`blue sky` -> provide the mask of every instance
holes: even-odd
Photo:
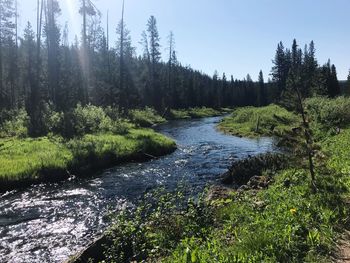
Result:
[[[138,43],[150,15],[154,15],[157,19],[161,38],[162,50],[164,55],[167,42],[167,36],[170,30],[174,31],[179,60],[185,65],[189,65],[211,75],[216,70],[221,74],[232,75],[236,78],[242,79],[249,73],[255,80],[261,68],[266,78],[270,72],[275,51],[278,42],[283,41],[284,45],[290,47],[294,37],[302,47],[311,40],[315,41],[318,61],[322,64],[330,58],[337,68],[339,79],[346,79],[350,65],[350,0],[216,0],[126,0],[126,9],[125,13],[127,26],[131,32],[133,43],[140,53],[141,49]],[[62,9],[61,22],[68,21],[70,26],[70,35],[79,34],[81,21],[77,7],[78,0],[59,0]],[[121,0],[93,0],[103,14],[103,22],[106,18],[105,14],[108,9],[110,13],[110,24],[111,46],[115,41],[115,27],[120,18]],[[24,27],[27,20],[35,22],[35,12],[36,0],[18,0],[21,14],[20,26]]]

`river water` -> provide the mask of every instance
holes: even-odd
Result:
[[[105,215],[110,211],[121,209],[141,197],[146,192],[159,186],[163,186],[169,189],[175,188],[180,181],[185,182],[193,191],[198,193],[207,185],[217,180],[219,175],[225,172],[232,162],[250,156],[276,150],[272,139],[268,138],[252,139],[239,138],[222,134],[215,129],[216,123],[220,121],[221,117],[215,117],[196,120],[174,121],[157,128],[159,132],[175,139],[179,148],[173,153],[158,159],[143,163],[134,163],[122,165],[105,171],[94,177],[86,179],[75,179],[61,183],[37,185],[24,190],[8,192],[0,196],[0,262],[24,263],[29,262],[61,262],[80,250],[102,232],[109,225]]]

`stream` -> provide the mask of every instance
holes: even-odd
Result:
[[[174,153],[148,162],[124,164],[104,171],[93,177],[82,179],[74,179],[59,183],[44,184],[33,186],[24,190],[13,191],[0,194],[0,262],[22,263],[33,262],[61,262],[82,249],[108,227],[108,221],[105,215],[110,211],[117,211],[133,203],[146,192],[159,186],[163,186],[169,189],[174,189],[180,181],[185,182],[194,193],[199,193],[207,185],[216,181],[221,174],[225,172],[233,161],[241,159],[258,154],[277,150],[272,139],[268,138],[252,139],[240,138],[223,134],[217,131],[215,127],[222,117],[214,117],[195,120],[172,121],[157,128],[158,131],[176,140],[178,148]]]

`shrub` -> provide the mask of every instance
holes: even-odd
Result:
[[[95,133],[99,132],[102,127],[112,126],[112,121],[106,114],[102,108],[90,104],[85,106],[78,104],[76,108],[74,109],[73,114],[73,126],[76,135],[80,135]]]
[[[64,116],[62,112],[55,112],[49,104],[46,104],[43,114],[43,122],[45,126],[45,134],[51,133],[56,134],[61,134],[64,128]]]
[[[29,118],[26,111],[24,109],[20,109],[18,110],[6,111],[2,111],[0,114],[0,137],[4,138],[5,137],[27,137],[28,135]]]
[[[340,97],[333,99],[328,98],[324,97],[314,97],[316,98],[311,98],[306,101],[306,107],[310,117],[314,123],[315,127],[324,131],[333,133],[339,128],[344,128],[350,124],[350,99],[345,97]]]
[[[175,249],[180,241],[188,236],[193,236],[199,238],[204,238],[210,227],[213,223],[213,209],[201,198],[197,202],[188,198],[183,194],[184,190],[181,189],[173,193],[167,193],[164,188],[159,188],[154,191],[147,193],[137,208],[121,212],[114,219],[114,223],[107,233],[107,245],[105,248],[105,255],[107,262],[125,262],[138,261],[166,255],[169,250]]]

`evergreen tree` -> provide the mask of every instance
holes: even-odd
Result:
[[[14,47],[15,27],[14,19],[16,15],[14,1],[12,0],[1,0],[0,5],[0,109],[14,107],[14,97],[13,99],[14,92],[14,86],[10,87],[8,80],[12,78],[10,76],[13,72],[13,67],[7,67],[4,65],[11,65],[13,61],[12,60],[11,55],[13,51],[11,47]]]
[[[258,78],[259,87],[258,90],[257,102],[258,106],[263,106],[267,104],[267,102],[265,90],[265,86],[263,74],[262,70],[260,70]]]
[[[335,97],[339,95],[340,95],[340,87],[339,82],[337,76],[336,68],[334,64],[333,63],[331,67],[330,80],[330,84],[328,88],[328,95],[331,97]]]
[[[305,47],[303,72],[302,72],[305,84],[304,90],[305,90],[304,94],[307,96],[310,96],[314,94],[317,94],[317,79],[319,78],[318,73],[318,63],[315,57],[315,48],[314,43],[312,40],[307,48],[307,46]]]
[[[49,98],[57,108],[58,110],[62,110],[64,108],[62,106],[64,102],[64,94],[61,93],[59,88],[60,70],[59,60],[60,54],[59,55],[60,46],[60,32],[59,28],[57,24],[57,17],[61,11],[57,0],[47,0],[46,9],[46,23],[44,29],[45,34],[46,38],[47,60],[48,89]]]
[[[88,18],[92,18],[98,14],[99,12],[91,0],[80,0],[81,4],[79,12],[82,16],[83,20],[82,29],[82,37],[81,60],[82,67],[83,85],[83,91],[82,100],[83,104],[88,103],[89,101],[89,97],[90,75],[90,50],[89,41],[90,37],[88,34]],[[91,29],[91,24],[90,27]]]
[[[173,81],[173,67],[176,57],[176,53],[174,49],[175,47],[175,41],[173,32],[171,31],[168,37],[168,45],[169,55],[168,59],[167,86],[167,90],[164,94],[166,98],[166,99],[165,103],[167,108],[172,107],[173,107],[174,104],[172,100],[172,96],[174,93],[173,88],[174,90]]]
[[[158,68],[161,56],[160,47],[160,39],[157,27],[157,22],[155,17],[151,16],[147,24],[147,30],[149,41],[148,40],[149,46],[149,51],[148,51],[150,59],[150,81],[152,93],[152,103],[159,112],[162,108],[162,92],[160,84],[159,73]]]
[[[286,83],[290,67],[290,63],[291,57],[290,51],[285,49],[282,42],[280,42],[277,47],[275,58],[274,57],[273,64],[274,64],[271,73],[273,82],[275,82],[277,86],[279,94],[280,95],[282,94],[286,87]]]

